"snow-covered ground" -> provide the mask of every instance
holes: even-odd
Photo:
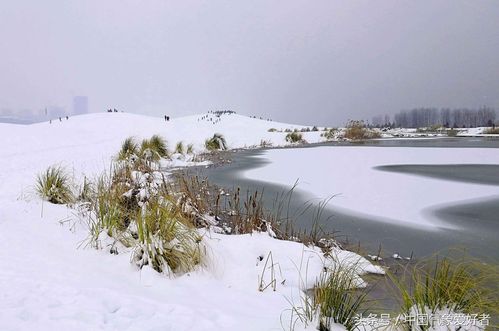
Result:
[[[491,153],[491,149],[471,148],[419,148],[373,147],[353,146],[355,147],[323,147],[296,149],[279,149],[266,151],[263,156],[270,161],[261,167],[248,170],[242,174],[248,178],[275,183],[290,187],[299,179],[298,190],[303,190],[318,198],[334,197],[329,204],[333,207],[346,210],[350,213],[362,215],[382,221],[428,229],[453,226],[436,219],[427,210],[436,206],[497,195],[497,187],[469,183],[446,181],[425,177],[377,170],[373,167],[385,165],[422,164],[499,164],[499,153]]]
[[[263,138],[275,144],[284,144],[285,133],[269,133],[268,128],[275,127],[280,129],[301,127],[234,115],[223,116],[217,124],[201,119],[204,115],[173,119],[167,123],[163,119],[118,113],[105,113],[74,117],[66,120],[24,126],[5,124],[0,125],[0,253],[0,330],[256,330],[282,330],[282,323],[289,323],[290,302],[300,305],[301,290],[311,285],[322,271],[324,261],[318,249],[309,248],[297,243],[274,240],[265,234],[226,236],[210,233],[203,233],[209,256],[207,267],[173,279],[156,273],[145,266],[140,272],[130,264],[130,254],[111,255],[107,250],[95,250],[84,246],[88,237],[84,224],[79,223],[74,211],[64,206],[43,202],[35,195],[33,186],[37,174],[53,164],[63,165],[78,181],[84,175],[91,178],[108,169],[112,156],[116,154],[122,141],[129,136],[141,138],[157,134],[164,136],[172,146],[181,139],[185,144],[192,143],[201,151],[205,139],[217,132],[224,134],[231,148],[258,145]],[[270,251],[273,258],[277,285],[275,293],[270,287],[263,292],[257,291],[262,274],[267,285],[272,280],[259,257],[268,257]],[[337,259],[344,264],[360,258],[352,253],[337,250]],[[361,267],[367,271],[383,272],[363,258]],[[307,137],[308,141],[320,140],[319,132],[311,132]]]
[[[204,141],[215,133],[224,134],[230,149],[258,146],[263,142],[276,146],[286,145],[286,130],[300,129],[304,126],[267,121],[233,114],[219,118],[210,113],[174,119],[167,122],[163,119],[122,113],[100,113],[30,125],[0,124],[0,276],[0,330],[289,330],[291,304],[301,305],[302,290],[310,287],[323,271],[324,266],[336,263],[348,264],[358,262],[358,274],[383,271],[358,255],[337,249],[333,251],[334,259],[325,259],[317,248],[306,247],[298,243],[275,240],[266,234],[227,236],[201,230],[208,257],[205,267],[172,279],[145,266],[140,271],[130,263],[130,251],[112,255],[107,249],[97,250],[88,247],[88,231],[73,209],[44,202],[34,193],[34,182],[37,174],[54,164],[63,166],[80,184],[83,176],[93,178],[108,169],[122,142],[127,137],[148,138],[157,133],[167,139],[171,148],[179,141],[193,145],[196,152],[204,151]],[[377,165],[397,164],[480,163],[499,163],[499,156],[480,149],[429,149],[367,148],[355,146],[334,148],[320,147],[297,150],[272,150],[266,152],[272,163],[245,173],[252,178],[288,185],[300,178],[300,188],[321,197],[339,194],[332,202],[335,206],[383,218],[389,216],[393,221],[428,227],[449,226],[428,218],[421,211],[433,205],[495,194],[492,188],[480,185],[448,182],[443,186],[439,180],[372,170]],[[312,143],[323,141],[320,131],[302,133],[305,140]],[[178,160],[164,161],[164,165],[174,167],[189,164]],[[257,289],[272,282],[276,283],[276,291],[269,287],[262,292]],[[274,276],[265,261],[272,254]],[[298,322],[295,331],[307,328]],[[357,285],[366,285],[359,277]],[[308,325],[308,330],[314,330],[316,325]],[[272,127],[279,132],[268,132]],[[396,197],[397,203],[389,204]]]
[[[2,321],[2,330],[193,330],[280,330],[280,316],[286,316],[290,300],[300,304],[299,298],[302,278],[308,273],[308,286],[322,269],[322,261],[318,251],[293,242],[277,241],[264,234],[237,236],[224,236],[211,233],[205,236],[209,249],[210,262],[207,269],[170,279],[145,267],[140,271],[132,267],[129,254],[111,255],[107,250],[99,251],[78,246],[86,239],[84,233],[74,224],[72,212],[64,207],[44,205],[42,218],[42,204],[36,201],[20,201],[6,206],[1,216],[0,253],[0,317]],[[276,264],[277,292],[270,288],[262,292],[257,291],[264,264],[257,259],[260,255],[266,258],[270,251]],[[270,269],[264,275],[266,285],[270,282]],[[59,225],[58,220],[69,222]]]

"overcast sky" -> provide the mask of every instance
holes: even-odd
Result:
[[[202,112],[212,109],[231,109],[243,114],[271,117],[277,120],[308,124],[339,125],[350,119],[369,119],[373,116],[419,106],[477,107],[485,104],[499,109],[499,1],[434,1],[294,1],[233,1],[93,0],[70,1],[66,0],[1,1],[0,11],[0,109],[11,109],[22,115],[56,104],[70,110],[73,95],[88,95],[91,112],[98,112],[113,107],[129,112],[177,116]]]

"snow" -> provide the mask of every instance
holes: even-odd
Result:
[[[123,140],[128,137],[132,136],[138,139],[149,138],[154,134],[158,134],[167,140],[171,149],[181,140],[185,145],[193,143],[195,152],[204,151],[204,141],[215,133],[223,133],[230,148],[240,148],[258,146],[262,140],[270,141],[274,146],[286,145],[284,132],[267,132],[271,128],[303,128],[301,126],[257,119],[235,114],[222,116],[217,125],[207,120],[200,120],[204,116],[216,118],[210,114],[195,115],[172,119],[166,123],[163,118],[158,118],[126,113],[100,113],[72,117],[65,119],[28,125],[20,125],[0,123],[0,140],[3,144],[0,154],[0,186],[24,188],[32,185],[35,174],[56,163],[60,164],[73,171],[75,176],[80,177],[84,174],[88,176],[99,173],[109,168],[112,156],[116,155]],[[303,134],[311,142],[316,142],[321,140],[319,131]],[[186,165],[179,161],[174,166]],[[6,191],[0,190],[0,198]],[[7,175],[16,173],[14,177]]]
[[[303,290],[311,286],[325,266],[336,262],[324,258],[317,248],[310,248],[298,243],[276,240],[265,234],[229,236],[206,232],[202,233],[208,252],[208,267],[171,279],[146,267],[139,271],[130,263],[130,252],[124,251],[117,255],[109,254],[109,247],[97,250],[88,247],[88,233],[73,209],[43,202],[34,193],[33,186],[37,173],[54,164],[62,164],[80,183],[83,176],[93,178],[107,169],[125,137],[148,138],[155,133],[164,136],[172,147],[176,142],[193,143],[197,151],[202,150],[204,140],[216,132],[224,134],[231,148],[258,145],[263,138],[277,145],[283,145],[285,133],[269,133],[268,128],[301,128],[293,125],[259,120],[237,115],[225,116],[216,124],[200,119],[206,114],[175,119],[168,122],[161,119],[123,113],[105,113],[73,117],[66,120],[24,126],[5,124],[0,125],[0,207],[0,312],[1,330],[207,330],[282,330],[281,320],[289,322],[290,302],[299,303]],[[358,274],[384,271],[356,254],[335,249],[334,255],[339,263],[350,264],[358,261]],[[272,255],[276,291],[269,287],[262,291],[257,290],[272,282],[270,267],[263,262]],[[167,166],[182,166],[191,161],[177,159]],[[319,133],[311,132],[306,138],[320,140]],[[360,277],[358,285],[365,285]],[[298,324],[296,330],[306,327]]]
[[[488,127],[478,127],[476,128],[471,128],[463,129],[459,132],[459,136],[464,136],[479,137],[477,136],[486,137],[499,137],[499,135],[495,134],[491,134],[483,133],[486,131],[492,128]]]
[[[208,245],[209,260],[208,268],[187,274],[172,280],[145,267],[140,271],[132,267],[129,261],[130,255],[123,252],[117,256],[109,254],[107,248],[100,251],[82,247],[86,239],[85,234],[74,221],[73,211],[65,207],[43,204],[43,218],[41,201],[19,201],[7,206],[1,218],[0,259],[4,267],[0,269],[0,317],[3,321],[2,330],[52,330],[56,329],[75,330],[162,330],[166,329],[175,330],[279,330],[281,316],[291,307],[288,300],[299,302],[300,289],[310,287],[322,271],[324,262],[318,249],[308,248],[298,243],[275,240],[265,234],[229,236],[212,233],[203,233]],[[262,292],[258,292],[259,280],[263,276],[263,285],[271,283],[270,269],[263,273],[264,262],[271,252],[275,268],[277,290],[273,292],[271,287]],[[360,263],[369,271],[382,272],[362,258]],[[347,258],[343,259],[343,254],[352,259],[357,258],[353,253],[337,251],[342,261],[349,263]],[[69,220],[61,225],[58,220]],[[264,256],[263,261],[259,261],[258,256]]]
[[[356,266],[356,285],[360,287],[367,285],[361,277],[365,273],[384,273],[383,269],[354,253],[334,248],[330,258],[325,258],[319,249],[294,242],[277,240],[265,233],[228,236],[200,229],[208,258],[204,267],[174,278],[156,272],[146,266],[139,271],[130,261],[131,252],[121,247],[118,255],[111,254],[104,235],[101,250],[90,248],[87,225],[82,222],[74,209],[44,202],[35,195],[33,185],[37,174],[51,165],[60,164],[81,184],[83,175],[91,179],[108,169],[123,140],[131,135],[139,139],[158,134],[167,139],[171,148],[181,140],[186,145],[192,143],[196,152],[204,151],[204,140],[219,132],[224,135],[230,148],[258,147],[263,139],[275,146],[286,145],[284,129],[300,129],[304,126],[261,120],[233,114],[215,118],[211,113],[171,119],[168,123],[164,119],[121,113],[101,113],[30,125],[0,124],[0,234],[0,319],[4,330],[290,330],[292,304],[300,306],[304,289],[310,288],[326,267],[339,263],[344,266]],[[245,174],[250,177],[288,185],[300,178],[300,188],[321,197],[341,193],[332,201],[337,206],[383,217],[389,213],[411,225],[444,226],[420,213],[434,204],[487,195],[492,188],[474,184],[448,183],[444,192],[437,180],[372,170],[376,165],[415,163],[468,163],[479,159],[481,163],[498,163],[498,156],[479,149],[413,149],[348,147],[334,148],[318,147],[300,150],[300,157],[296,158],[296,150],[272,150],[266,152],[272,163]],[[195,165],[193,158],[177,155],[171,160],[162,160],[162,167],[172,168]],[[320,132],[303,132],[304,139],[310,142],[321,142]],[[296,323],[295,330],[315,330],[316,324]],[[396,206],[386,204],[395,194],[399,202]],[[333,330],[345,330],[342,325],[334,325]],[[267,132],[274,127],[280,132]],[[411,205],[416,198],[418,205]]]
[[[477,127],[475,128],[468,128],[442,129],[438,129],[433,131],[430,128],[421,128],[424,129],[430,129],[430,130],[426,132],[424,131],[418,132],[418,129],[412,128],[394,128],[384,131],[380,131],[384,139],[385,138],[399,137],[410,138],[439,137],[449,137],[448,133],[451,129],[457,131],[457,136],[462,137],[497,137],[497,134],[489,134],[483,133],[491,127]]]
[[[334,196],[329,205],[352,214],[366,216],[375,220],[428,229],[451,228],[455,226],[439,220],[432,216],[430,210],[440,205],[490,197],[497,195],[497,188],[485,185],[447,181],[425,177],[377,170],[373,167],[385,165],[422,164],[476,164],[478,159],[480,164],[499,164],[499,153],[491,153],[490,149],[474,148],[414,148],[345,146],[347,147],[321,147],[298,149],[285,149],[267,150],[262,157],[270,161],[261,167],[248,170],[242,174],[247,178],[270,182],[290,187],[299,179],[298,189],[306,192],[317,198],[323,199]]]
[[[195,273],[171,281],[147,268],[139,272],[131,267],[127,253],[114,256],[102,251],[87,249],[76,249],[82,237],[70,233],[69,226],[59,226],[49,219],[71,217],[70,211],[63,207],[45,206],[44,217],[39,216],[39,204],[33,208],[20,202],[25,208],[20,218],[2,221],[2,239],[0,245],[0,259],[3,265],[0,274],[1,299],[0,304],[0,316],[3,322],[2,330],[52,330],[56,329],[77,330],[113,330],[117,329],[138,330],[169,329],[173,330],[208,329],[233,329],[239,326],[241,316],[250,315],[253,324],[241,329],[251,330],[255,324],[258,329],[267,329],[271,326],[278,327],[278,316],[286,302],[283,296],[257,292],[257,270],[253,253],[266,253],[266,247],[258,248],[252,244],[253,240],[245,241],[251,250],[231,251],[237,243],[236,237],[224,245],[212,239],[213,256],[217,256],[227,248],[231,254],[218,256],[215,272]],[[245,262],[251,272],[240,274],[243,269],[233,263]],[[263,299],[270,307],[263,312],[260,308]],[[231,303],[236,297],[238,305]]]

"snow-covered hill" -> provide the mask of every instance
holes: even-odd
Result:
[[[239,148],[259,145],[263,139],[275,145],[285,145],[285,132],[268,132],[269,128],[283,129],[303,128],[302,126],[268,121],[234,114],[217,117],[212,114],[203,114],[170,119],[167,123],[163,118],[124,113],[100,113],[72,117],[65,119],[28,125],[19,125],[0,123],[0,140],[2,144],[0,151],[0,197],[5,194],[8,188],[16,187],[20,189],[32,184],[34,175],[52,164],[57,163],[72,169],[77,177],[84,172],[87,176],[101,172],[108,167],[111,157],[115,155],[124,139],[130,136],[138,138],[148,138],[154,134],[158,134],[166,139],[172,149],[177,142],[182,141],[186,144],[193,143],[195,151],[204,151],[204,141],[219,132],[225,136],[229,148]],[[310,142],[320,141],[320,132],[308,132],[305,138]],[[13,178],[10,174],[16,174]]]

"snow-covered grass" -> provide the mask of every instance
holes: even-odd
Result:
[[[168,149],[166,141],[162,137],[155,133],[151,138],[147,139],[143,139],[140,145],[140,156],[149,161],[157,161],[168,156]]]
[[[127,137],[123,142],[120,149],[119,153],[116,160],[123,161],[127,160],[131,157],[135,156],[139,154],[139,147],[137,143],[134,139],[133,137]]]
[[[227,143],[224,136],[222,134],[216,133],[212,137],[205,140],[205,146],[206,150],[211,151],[222,150],[226,150],[227,148]]]
[[[174,153],[182,154],[182,155],[186,153],[185,147],[182,141],[179,141],[175,146]]]
[[[41,173],[37,176],[36,185],[36,190],[40,197],[52,203],[59,204],[71,203],[74,198],[71,187],[69,181],[68,176],[62,168],[55,166],[53,166],[48,168],[45,172]]]
[[[345,266],[337,265],[322,276],[316,285],[314,291],[314,304],[318,305],[318,309],[320,313],[319,329],[329,330],[331,324],[336,323],[343,325],[349,330],[355,329],[357,322],[355,319],[359,314],[363,315],[367,310],[366,302],[368,293],[365,291],[354,291],[357,286],[355,273],[356,265]]]
[[[390,275],[399,292],[402,303],[401,316],[427,316],[427,324],[422,326],[420,321],[407,319],[403,324],[410,329],[426,329],[437,330],[445,327],[445,320],[450,328],[452,326],[449,320],[460,314],[463,320],[473,315],[477,319],[484,319],[483,323],[488,323],[490,318],[499,315],[499,301],[497,292],[499,283],[497,266],[484,264],[468,257],[459,259],[446,257],[442,259],[434,258],[422,261],[404,272],[402,277],[397,277]],[[477,325],[468,324],[470,330],[479,330],[484,328]]]

